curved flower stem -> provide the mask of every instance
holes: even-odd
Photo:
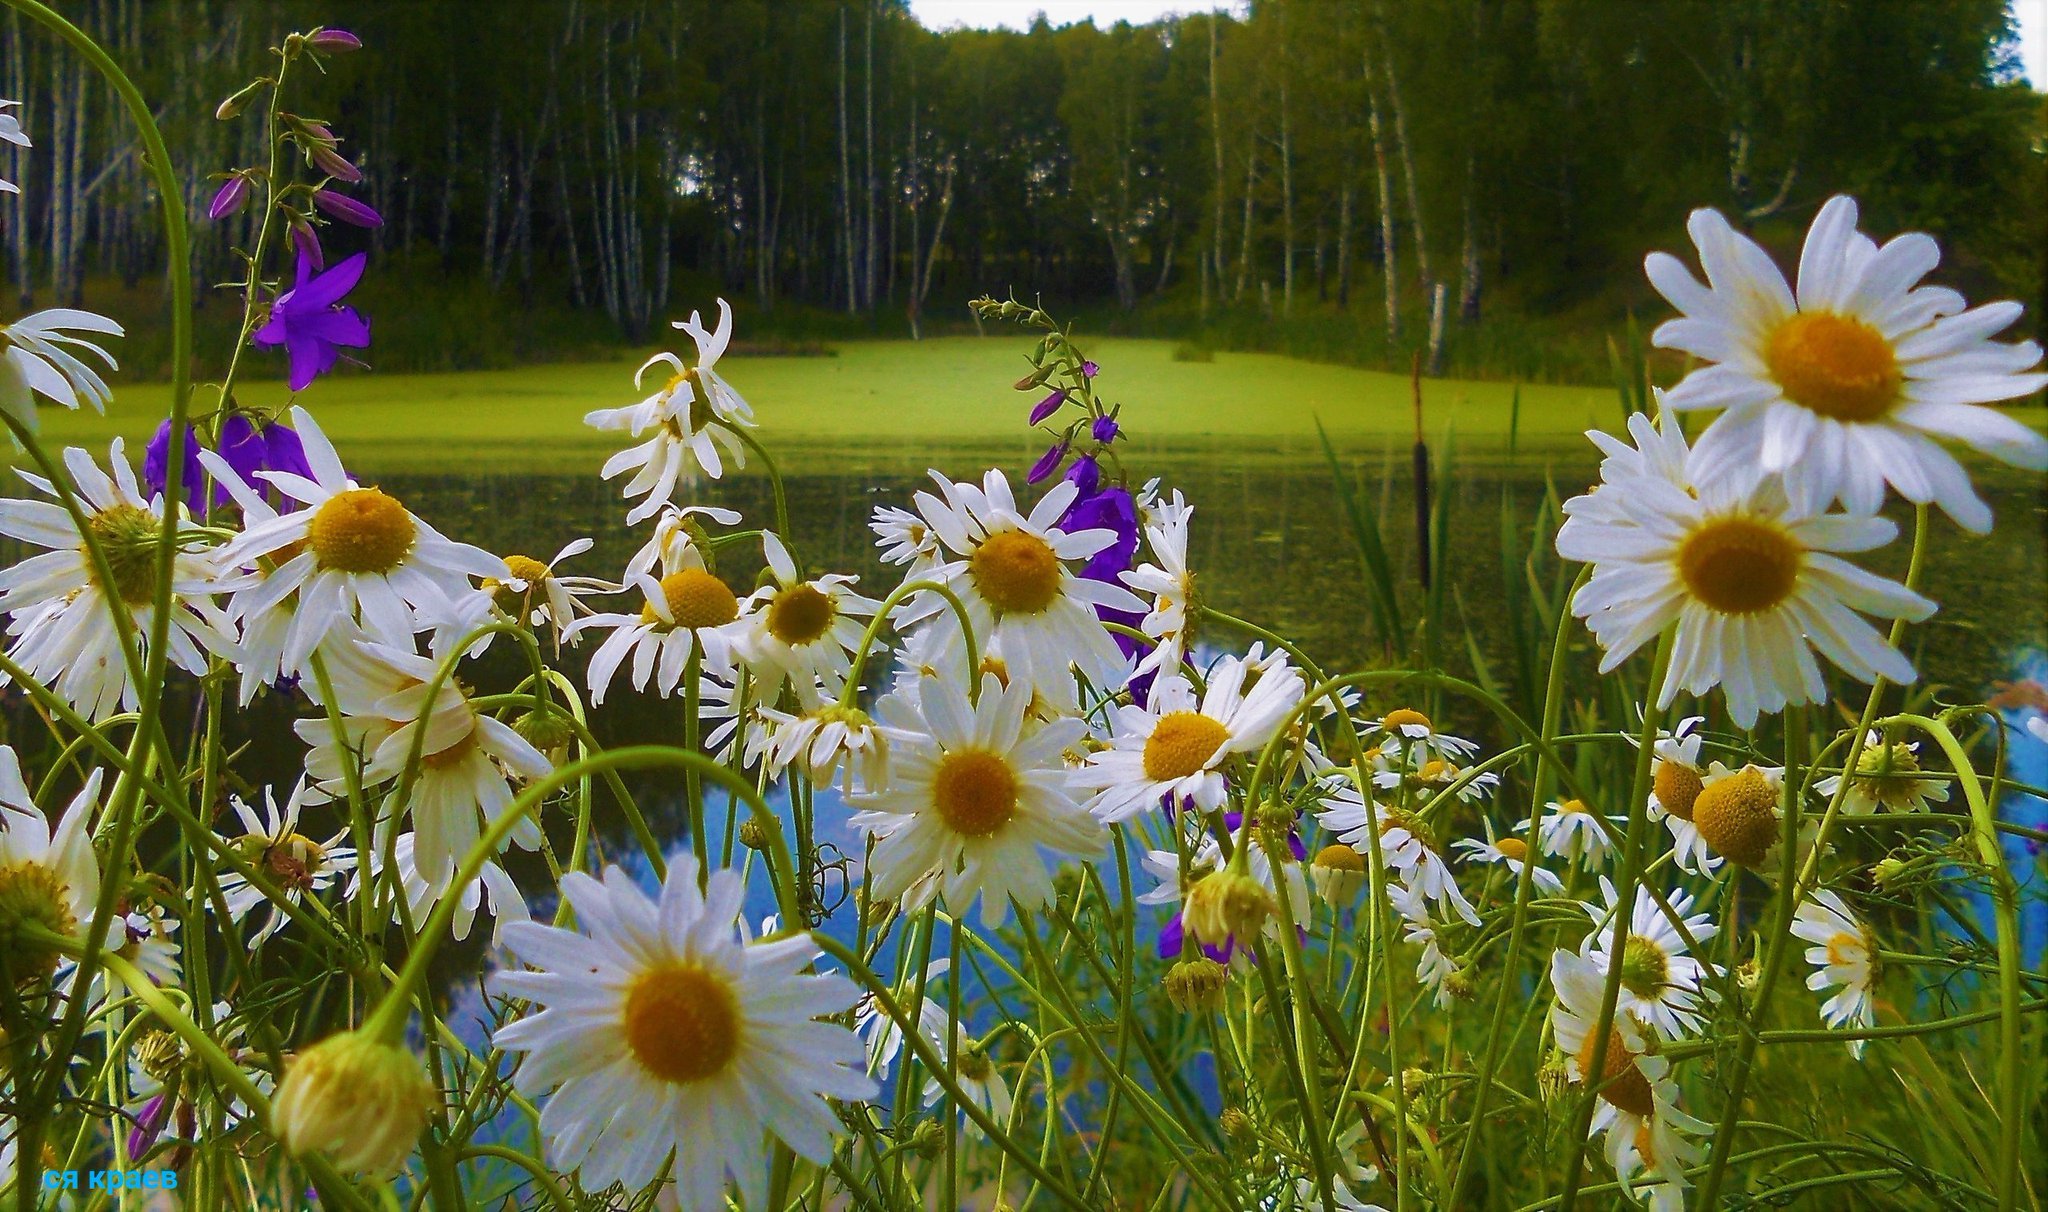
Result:
[[[956,615],[966,649],[970,699],[978,694],[980,657],[969,614],[959,597],[948,587],[935,581],[921,579],[903,583],[890,593],[876,609],[851,660],[840,701],[841,707],[852,707],[857,700],[861,677],[867,657],[884,626],[888,625],[894,608],[914,593],[928,591],[938,594],[946,600]]]
[[[1331,1162],[1326,1150],[1329,1143],[1322,1125],[1324,1111],[1316,1058],[1316,1040],[1309,1023],[1309,1009],[1313,996],[1309,987],[1287,880],[1276,878],[1274,884],[1280,915],[1280,935],[1285,976],[1291,988],[1290,998],[1295,1041],[1290,1053],[1298,1073],[1297,1080],[1303,1094],[1303,1125],[1317,1190],[1327,1212],[1335,1212]]]
[[[795,554],[790,528],[785,487],[779,468],[767,451],[753,436],[746,427],[720,422],[740,440],[763,464],[771,481],[776,519],[776,532],[789,549],[794,560]]]
[[[261,266],[272,239],[282,193],[279,183],[283,171],[282,154],[285,143],[277,128],[283,85],[290,67],[290,57],[280,55],[277,75],[272,79],[265,117],[265,137],[269,158],[265,182],[266,206],[255,244],[247,258],[247,279],[244,290],[244,310],[235,346],[219,388],[219,408],[224,409],[229,405],[245,352],[250,346],[250,338],[256,327],[258,298],[262,283]]]
[[[537,1158],[505,1146],[488,1144],[472,1144],[461,1147],[458,1159],[491,1158],[514,1165],[526,1171],[536,1186],[547,1196],[549,1204],[559,1212],[571,1212],[573,1205],[552,1172]]]

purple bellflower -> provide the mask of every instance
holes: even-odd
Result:
[[[359,253],[324,271],[316,272],[310,258],[300,252],[295,286],[275,300],[269,321],[252,335],[253,344],[264,349],[285,346],[290,360],[290,390],[303,391],[319,376],[330,370],[340,356],[340,347],[365,348],[370,343],[370,325],[356,310],[340,302],[360,281],[367,255]]]

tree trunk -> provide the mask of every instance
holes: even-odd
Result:
[[[1469,323],[1478,322],[1481,313],[1482,269],[1474,212],[1474,200],[1475,166],[1473,157],[1468,154],[1466,165],[1466,176],[1462,202],[1463,220],[1459,314],[1462,322]]]
[[[1217,74],[1220,19],[1212,13],[1209,19],[1209,76],[1210,118],[1214,156],[1213,201],[1213,223],[1211,237],[1211,252],[1216,288],[1220,292],[1228,271],[1223,232],[1225,221],[1225,157],[1220,96]],[[1202,317],[1206,320],[1209,313],[1209,275],[1206,264],[1203,276]]]
[[[1404,107],[1390,47],[1384,33],[1384,21],[1375,22],[1381,35],[1379,39],[1389,104],[1393,121],[1394,139],[1404,178],[1406,198],[1416,255],[1418,276],[1426,292],[1433,281],[1412,145],[1408,136]],[[1383,11],[1375,7],[1375,17],[1383,17]]]
[[[1369,45],[1361,57],[1368,104],[1368,131],[1373,152],[1379,216],[1382,274],[1384,282],[1386,338],[1390,355],[1399,338],[1399,284],[1396,222],[1385,138],[1374,81],[1375,74]]]
[[[839,197],[839,216],[844,258],[846,309],[848,315],[858,314],[855,236],[853,218],[852,177],[847,106],[847,35],[846,10],[843,2],[838,9],[838,142],[840,166]]]

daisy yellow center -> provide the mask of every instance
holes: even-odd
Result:
[[[1398,730],[1404,727],[1414,725],[1428,730],[1431,726],[1429,718],[1421,712],[1405,708],[1401,708],[1390,712],[1382,719],[1382,726],[1389,730]]]
[[[940,761],[933,777],[933,804],[944,823],[954,833],[969,837],[986,837],[999,831],[1016,815],[1019,785],[1015,772],[1005,757],[983,750],[962,750],[947,753]]]
[[[1324,848],[1318,852],[1313,861],[1313,865],[1324,868],[1360,872],[1365,870],[1364,857],[1348,845],[1334,844]]]
[[[1653,790],[1661,807],[1670,815],[1681,820],[1690,821],[1694,818],[1695,804],[1702,788],[1702,781],[1697,770],[1676,761],[1662,760],[1657,763],[1653,778]]]
[[[1669,960],[1663,948],[1649,938],[1631,934],[1624,941],[1621,968],[1621,984],[1638,997],[1654,997],[1669,984]]]
[[[530,586],[538,585],[546,580],[550,574],[549,568],[545,563],[524,555],[512,555],[504,558],[512,578],[526,582]]]
[[[1576,1057],[1581,1073],[1598,1084],[1600,1097],[1618,1109],[1645,1119],[1654,1114],[1655,1103],[1649,1082],[1635,1062],[1618,1030],[1610,1030],[1601,1071],[1596,1079],[1592,1077],[1592,1066],[1598,1037],[1589,1032]]]
[[[1029,614],[1044,611],[1059,597],[1061,568],[1054,551],[1043,539],[1023,531],[1011,530],[998,533],[979,544],[969,559],[969,573],[979,594],[1000,612]]]
[[[24,936],[30,926],[67,937],[75,932],[77,923],[69,907],[66,886],[52,870],[36,862],[23,862],[0,868],[0,954],[4,954],[10,973],[17,982],[49,976],[56,968],[60,954],[46,943]]]
[[[337,493],[317,508],[307,527],[307,543],[322,568],[361,574],[387,573],[399,567],[411,552],[417,537],[417,524],[400,502],[375,488],[356,488]]]
[[[1528,847],[1521,839],[1512,837],[1504,837],[1494,843],[1494,848],[1503,858],[1519,862],[1527,860]]]
[[[1796,587],[1803,563],[1803,548],[1784,528],[1747,518],[1727,517],[1704,522],[1683,540],[1676,557],[1677,570],[1691,595],[1718,612],[1733,615],[1749,615],[1772,609],[1789,597]]]
[[[1714,850],[1742,866],[1753,867],[1760,865],[1771,846],[1778,840],[1779,826],[1777,814],[1778,792],[1761,772],[1751,766],[1704,787],[1694,801],[1693,820],[1701,835]]]
[[[692,629],[723,626],[734,621],[739,613],[737,599],[732,590],[718,577],[701,569],[688,568],[666,576],[659,583],[675,627]],[[641,617],[643,623],[666,628],[667,624],[650,604],[643,606]]]
[[[1145,776],[1152,781],[1169,781],[1185,778],[1199,772],[1228,739],[1229,734],[1222,724],[1199,712],[1183,710],[1169,713],[1160,719],[1144,746],[1142,763]]]
[[[985,1082],[990,1078],[994,1068],[981,1048],[971,1046],[962,1050],[957,1066],[960,1077],[968,1081]]]
[[[422,755],[421,764],[426,770],[444,771],[462,764],[478,746],[478,733],[474,729],[459,740],[436,752]]]
[[[1433,759],[1423,764],[1418,770],[1416,777],[1424,782],[1445,782],[1455,778],[1459,772],[1457,767],[1441,759]]]
[[[87,519],[87,529],[104,553],[113,582],[111,589],[114,596],[132,606],[153,601],[154,588],[155,550],[160,521],[147,510],[123,503],[94,514]],[[87,575],[97,581],[97,571],[89,566]]]
[[[1797,313],[1779,325],[1769,338],[1764,351],[1766,366],[1788,399],[1813,412],[1838,421],[1865,422],[1883,417],[1899,400],[1902,374],[1893,346],[1877,329],[1858,319],[1828,312]]]
[[[776,639],[793,646],[809,644],[824,635],[834,621],[837,606],[831,596],[808,584],[801,584],[783,590],[774,597],[768,609],[767,624],[769,631]]]
[[[1859,757],[1854,785],[1864,794],[1884,808],[1895,810],[1911,807],[1923,793],[1926,780],[1921,778],[1921,768],[1909,744],[1900,742],[1891,745],[1866,748]]]
[[[653,1077],[680,1086],[717,1076],[729,1066],[739,1051],[742,1029],[741,1014],[735,994],[727,980],[694,963],[669,962],[651,968],[635,978],[624,999],[622,1028],[626,1043],[635,1060]]]

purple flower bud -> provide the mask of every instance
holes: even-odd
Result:
[[[384,221],[379,213],[368,205],[353,198],[328,189],[322,189],[313,194],[314,205],[336,220],[363,228],[377,228],[382,226]]]
[[[224,181],[210,203],[207,212],[209,220],[217,222],[243,209],[249,197],[249,184],[246,176],[235,174]]]
[[[146,1102],[136,1118],[135,1126],[127,1137],[127,1155],[132,1159],[144,1157],[156,1142],[169,1118],[172,1098],[169,1092],[160,1092]]]
[[[1056,389],[1037,404],[1032,410],[1027,423],[1034,426],[1040,424],[1058,410],[1067,401],[1068,393],[1066,389]]]
[[[1081,367],[1081,372],[1084,378],[1091,379],[1095,377],[1099,372],[1099,366],[1093,360],[1084,360]]]
[[[1067,451],[1067,444],[1063,441],[1049,448],[1032,466],[1027,473],[1026,480],[1028,484],[1038,484],[1051,476],[1058,468]]]
[[[1098,462],[1093,455],[1085,455],[1075,461],[1065,478],[1076,485],[1079,491],[1075,508],[1070,513],[1078,511],[1080,505],[1096,495],[1100,485],[1100,471]]]
[[[290,226],[291,241],[297,254],[308,259],[314,269],[325,269],[324,253],[315,230],[310,224],[301,219],[295,219]]]
[[[351,184],[360,182],[363,178],[361,171],[352,163],[327,147],[315,145],[310,154],[312,161],[321,171],[338,180]]]
[[[1099,417],[1093,422],[1091,433],[1094,440],[1105,445],[1115,440],[1121,432],[1117,421],[1112,416],[1104,415]]]
[[[363,44],[360,38],[350,32],[340,29],[320,28],[307,37],[306,44],[310,49],[329,54],[347,53],[360,49]]]
[[[143,466],[143,484],[151,497],[161,496],[167,487],[170,462],[171,424],[167,418],[159,426],[146,448]],[[203,502],[202,484],[203,470],[198,458],[199,443],[193,428],[186,426],[181,481],[183,498],[190,509],[197,513]]]

